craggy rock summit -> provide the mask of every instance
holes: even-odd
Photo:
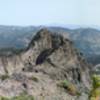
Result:
[[[3,55],[0,58],[0,96],[2,96],[11,97],[19,95],[24,92],[25,92],[30,95],[33,95],[35,100],[88,100],[88,97],[87,92],[89,91],[91,82],[90,79],[90,74],[89,76],[90,71],[88,63],[85,60],[82,54],[76,49],[71,41],[58,34],[54,33],[52,33],[46,29],[41,29],[33,38],[28,47],[23,51],[17,54],[13,54]]]

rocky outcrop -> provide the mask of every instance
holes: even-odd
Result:
[[[81,53],[77,51],[72,42],[68,39],[67,39],[60,35],[55,33],[52,33],[46,29],[41,29],[34,37],[27,48],[25,50],[20,53],[16,55],[12,55],[2,56],[0,58],[0,75],[4,77],[4,75],[8,75],[7,79],[1,80],[0,85],[0,95],[7,96],[15,96],[20,94],[21,92],[26,91],[28,94],[36,96],[36,100],[42,100],[40,99],[47,100],[73,100],[87,100],[88,97],[86,93],[89,90],[91,82],[89,73],[90,73],[89,65],[85,60]],[[74,86],[78,91],[80,95],[81,96],[77,95],[72,96],[67,90],[67,88],[65,89],[62,88],[57,85],[58,84],[62,81],[63,81],[66,80],[72,84],[74,85]],[[9,85],[9,86],[6,85],[10,84]]]

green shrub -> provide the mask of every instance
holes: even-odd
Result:
[[[89,96],[89,100],[100,100],[100,75],[93,74],[95,75],[92,76],[93,84],[92,89]]]
[[[70,82],[66,80],[64,80],[62,81],[57,85],[63,88],[68,91],[69,94],[74,95],[81,95],[78,91],[75,85]]]
[[[2,76],[1,74],[0,79],[3,81],[9,78],[9,75],[7,74],[3,75]]]
[[[14,97],[10,100],[34,100],[34,97],[29,95],[22,95]]]
[[[34,97],[25,93],[23,93],[18,96],[10,98],[4,97],[0,97],[0,100],[34,100]]]
[[[5,97],[0,97],[0,100],[11,100],[9,98]]]
[[[39,81],[37,77],[32,76],[30,79],[36,82],[38,82]]]

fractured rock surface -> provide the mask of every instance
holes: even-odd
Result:
[[[0,83],[0,95],[5,96],[14,96],[18,95],[24,91],[25,91],[29,94],[34,96],[35,100],[88,100],[88,96],[86,93],[90,88],[91,84],[90,77],[90,66],[85,60],[81,53],[78,52],[71,41],[67,39],[62,36],[55,33],[52,33],[46,29],[41,29],[33,38],[27,48],[18,54],[16,54],[4,55],[0,57],[0,74],[1,78]],[[63,89],[57,85],[60,81],[62,81],[65,80],[69,81],[73,84],[74,84],[77,89],[81,94],[80,96],[74,95],[76,96],[74,96],[70,94],[64,89]],[[10,77],[5,77],[8,75]]]

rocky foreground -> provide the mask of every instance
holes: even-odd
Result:
[[[22,51],[17,54],[10,54],[8,53],[4,55],[0,56],[0,96],[3,97],[0,99],[1,100],[7,100],[5,99],[1,99],[3,98],[13,98],[11,99],[6,99],[8,100],[22,100],[22,99],[13,99],[18,96],[22,94],[27,94],[28,96],[32,96],[32,98],[25,99],[25,97],[23,100],[85,100],[89,100],[89,96],[88,94],[90,90],[91,86],[90,71],[90,67],[91,67],[84,58],[82,53],[81,53],[75,48],[71,40],[65,38],[62,36],[55,33],[52,33],[46,29],[42,29],[34,36],[29,45],[26,49]]]

